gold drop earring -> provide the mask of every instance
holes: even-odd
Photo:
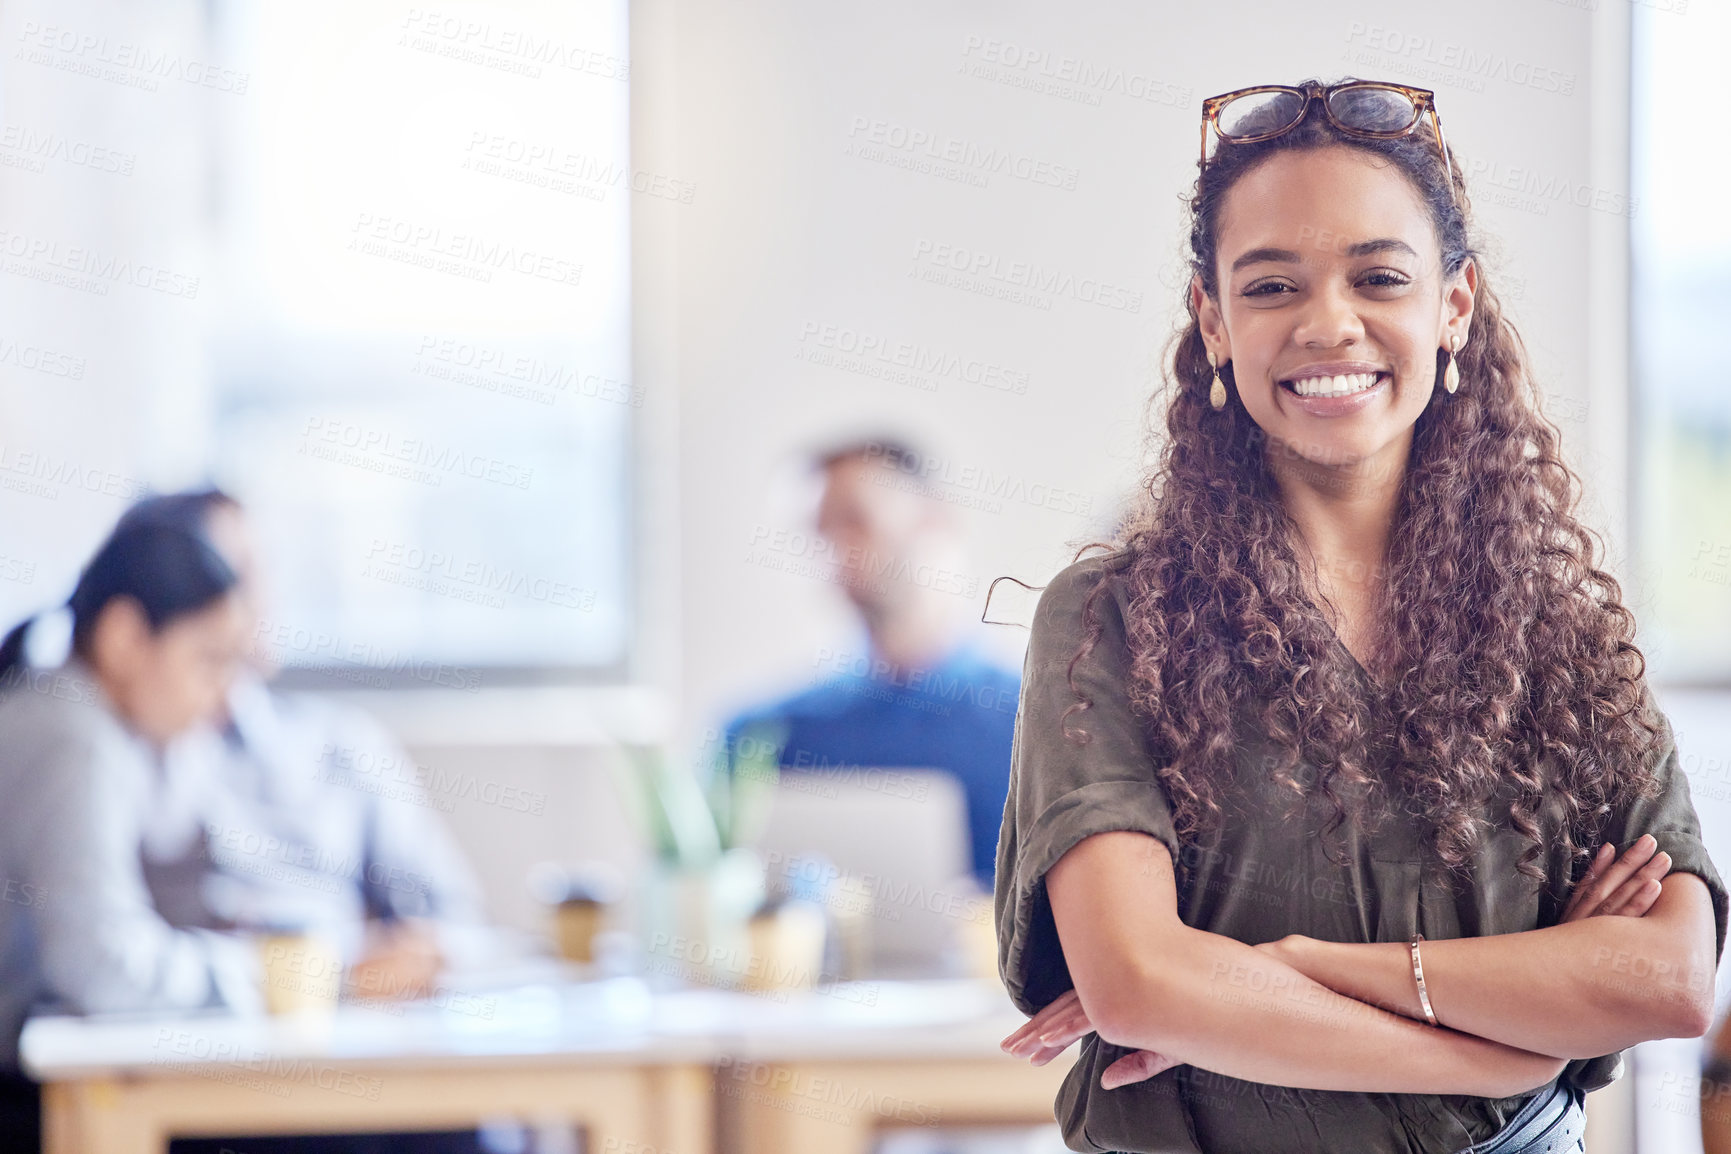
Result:
[[[1220,375],[1215,355],[1210,349],[1206,355],[1209,364],[1214,373],[1209,396],[1211,406],[1216,412],[1223,409],[1227,400],[1227,392]]]
[[[1445,369],[1443,382],[1445,390],[1451,394],[1455,393],[1459,385],[1459,374],[1457,356],[1460,340],[1458,335],[1450,338],[1448,363]]]

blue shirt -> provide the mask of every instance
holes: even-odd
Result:
[[[918,668],[896,665],[875,655],[838,654],[825,658],[826,679],[783,700],[739,714],[726,726],[726,750],[734,750],[743,727],[754,722],[778,722],[789,727],[779,760],[782,771],[833,772],[844,767],[930,767],[954,773],[965,791],[973,873],[987,892],[993,889],[997,843],[1007,796],[1011,752],[1020,685],[1019,674],[991,662],[970,641],[955,648],[936,665]]]

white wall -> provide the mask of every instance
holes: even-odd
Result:
[[[192,480],[206,447],[202,328],[210,297],[204,227],[209,192],[208,143],[185,128],[198,120],[210,92],[198,85],[138,68],[101,68],[75,46],[100,35],[108,46],[144,44],[161,53],[199,60],[203,33],[199,6],[191,0],[166,0],[146,5],[88,0],[75,6],[12,2],[0,7],[0,90],[4,123],[0,143],[0,619],[7,624],[64,600],[84,562],[129,500],[148,486],[173,486]]]

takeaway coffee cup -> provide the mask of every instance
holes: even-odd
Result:
[[[257,940],[263,978],[265,1004],[270,1014],[301,1017],[319,1017],[335,1012],[342,983],[343,969],[340,950],[333,938],[315,931],[297,930],[279,930],[261,934]]]

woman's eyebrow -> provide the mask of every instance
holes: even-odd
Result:
[[[1231,271],[1235,272],[1248,265],[1266,261],[1277,262],[1297,262],[1300,258],[1296,251],[1269,247],[1264,247],[1249,250],[1238,257],[1232,264]]]
[[[1402,253],[1416,258],[1419,254],[1403,240],[1393,237],[1368,239],[1342,248],[1336,245],[1336,250],[1348,257],[1354,258],[1386,252]],[[1276,262],[1293,263],[1300,260],[1300,254],[1293,250],[1270,247],[1261,247],[1247,251],[1234,260],[1230,271],[1235,272],[1248,265],[1263,262]]]
[[[1367,240],[1350,246],[1344,250],[1347,256],[1356,257],[1385,252],[1399,252],[1416,258],[1418,254],[1409,244],[1397,238],[1386,237]]]

